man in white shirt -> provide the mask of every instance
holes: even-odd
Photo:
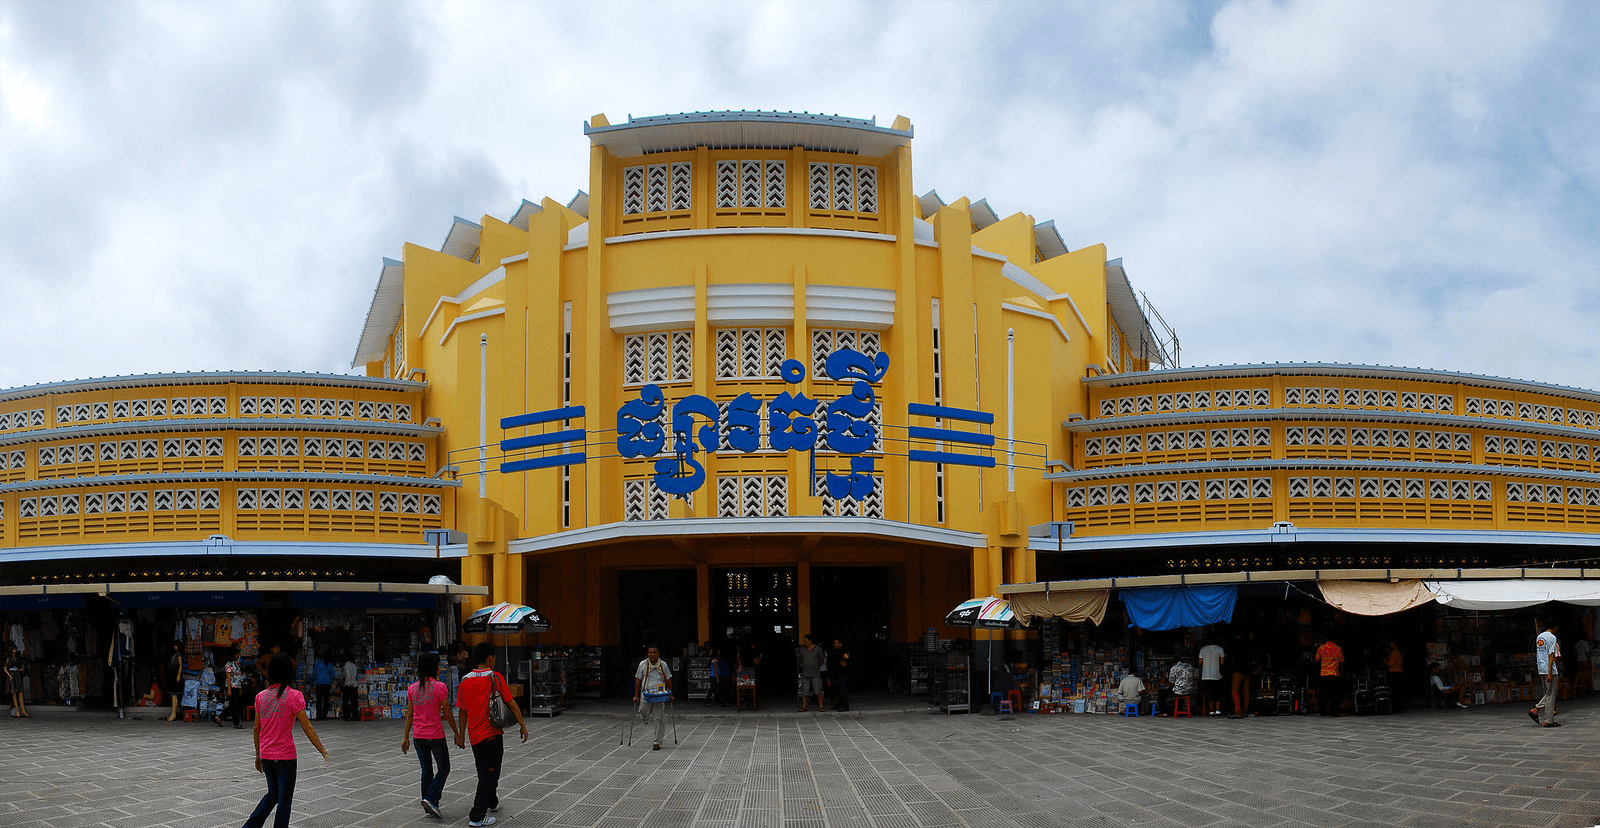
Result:
[[[640,662],[636,669],[634,698],[644,722],[648,723],[654,720],[655,726],[653,750],[660,750],[665,733],[667,703],[670,699],[672,690],[670,667],[661,659],[657,646],[648,648],[647,658]]]
[[[1560,726],[1555,720],[1558,677],[1558,669],[1557,665],[1560,655],[1559,643],[1555,634],[1560,625],[1552,619],[1546,626],[1546,631],[1536,638],[1536,665],[1543,684],[1544,694],[1535,707],[1529,710],[1529,716],[1544,727]]]
[[[1201,648],[1198,655],[1201,665],[1201,686],[1203,703],[1208,716],[1221,716],[1223,700],[1226,693],[1221,670],[1225,652],[1222,647],[1213,642]]]

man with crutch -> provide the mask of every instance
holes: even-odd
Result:
[[[667,664],[661,660],[658,648],[651,645],[645,660],[641,661],[636,670],[634,700],[638,705],[638,710],[645,724],[654,721],[655,729],[652,750],[660,750],[665,735],[667,708],[672,696],[671,671]]]

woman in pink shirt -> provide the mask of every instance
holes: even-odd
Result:
[[[414,734],[421,770],[421,806],[427,815],[434,818],[442,818],[439,801],[450,771],[450,761],[442,723],[448,723],[458,745],[463,741],[449,712],[448,686],[438,680],[439,654],[430,652],[421,654],[418,660],[418,681],[410,685],[401,748],[403,754],[408,752]]]
[[[297,770],[296,752],[291,727],[297,721],[307,737],[327,761],[331,759],[307,717],[305,697],[301,692],[289,687],[294,677],[294,663],[286,653],[272,655],[267,667],[268,688],[257,694],[255,701],[257,716],[254,730],[255,768],[266,775],[267,792],[245,824],[245,828],[263,828],[268,814],[276,808],[274,828],[288,828]]]

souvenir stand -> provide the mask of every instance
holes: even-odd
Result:
[[[574,659],[576,663],[576,675],[575,694],[576,698],[597,700],[601,698],[604,688],[604,678],[602,648],[580,646],[574,652]]]
[[[928,695],[930,691],[930,653],[936,653],[938,644],[937,633],[931,627],[921,639],[910,644],[909,657],[908,694],[913,695]]]
[[[687,700],[707,700],[711,693],[711,654],[691,643],[687,648]]]
[[[948,614],[945,621],[947,626],[975,629],[1006,630],[1021,629],[1008,600],[990,596],[968,600],[959,605]],[[963,712],[971,710],[972,685],[969,654],[952,647],[944,660],[943,676],[945,681],[944,708],[947,712]],[[987,673],[992,677],[995,642],[985,642],[988,655],[985,661]],[[987,679],[983,693],[989,693],[993,690]]]

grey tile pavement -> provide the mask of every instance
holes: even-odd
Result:
[[[934,828],[938,826],[1070,828],[1081,826],[1521,826],[1577,828],[1600,825],[1600,703],[1600,697],[1563,704],[1562,729],[1539,729],[1515,706],[1366,718],[1155,719],[1076,715],[998,717],[932,714],[902,699],[858,702],[859,714],[735,713],[686,706],[678,723],[678,743],[652,752],[647,741],[618,744],[628,713],[622,704],[589,704],[552,719],[531,720],[528,744],[508,743],[499,812],[508,827]],[[265,787],[251,766],[250,731],[83,712],[0,720],[0,828],[224,828],[241,824]],[[303,739],[293,824],[310,828],[434,826],[417,805],[417,761],[398,752],[399,722],[321,723],[318,729],[336,760],[325,765]],[[470,753],[456,750],[444,800],[445,824],[464,825],[474,780]]]

